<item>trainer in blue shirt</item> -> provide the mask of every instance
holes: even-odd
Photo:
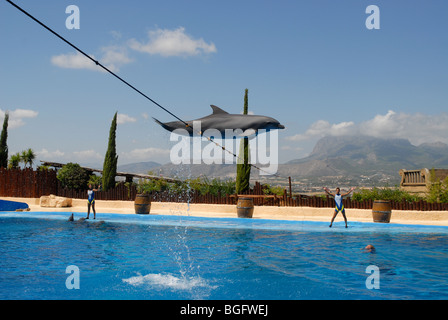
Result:
[[[329,227],[331,228],[334,220],[338,213],[341,212],[343,216],[345,222],[345,226],[347,229],[347,220],[345,214],[345,209],[342,201],[344,196],[346,196],[352,192],[356,188],[351,188],[348,192],[344,194],[340,194],[340,189],[338,186],[336,189],[336,194],[331,193],[329,189],[325,187],[323,188],[325,192],[331,196],[333,196],[335,201],[335,211],[330,223]]]
[[[98,189],[93,189],[91,184],[89,184],[89,188],[87,192],[88,196],[88,207],[87,218],[85,219],[89,219],[90,212],[90,208],[92,207],[94,215],[94,219],[96,219],[95,202],[95,191],[98,191]],[[100,186],[101,188],[101,185]]]

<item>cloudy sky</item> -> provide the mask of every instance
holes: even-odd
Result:
[[[316,141],[326,135],[366,135],[384,138],[407,138],[414,144],[439,141],[448,143],[448,43],[446,15],[448,11],[448,2],[441,0],[336,1],[330,0],[265,1],[261,0],[227,1],[194,0],[159,1],[15,0],[20,6],[182,119],[191,120],[211,113],[209,105],[214,104],[231,113],[241,113],[243,106],[244,89],[249,88],[249,108],[253,113],[274,117],[288,128],[279,132],[279,156],[281,162],[303,157],[310,153]],[[168,162],[172,144],[169,134],[151,120],[171,121],[175,119],[118,81],[6,2],[0,1],[0,122],[8,109],[10,113],[8,146],[11,154],[32,147],[40,160],[78,162],[84,164],[101,164],[106,150],[109,128],[114,113],[118,112],[117,146],[120,164],[144,161]],[[380,10],[380,30],[369,30],[366,26],[366,7],[374,3]],[[68,29],[66,7],[75,4],[80,12],[79,29]]]

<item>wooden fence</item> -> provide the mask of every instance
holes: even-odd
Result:
[[[56,172],[51,170],[35,171],[31,169],[8,169],[0,168],[0,196],[7,197],[39,198],[41,195],[57,194],[58,190],[57,178],[56,177]]]
[[[87,199],[87,190],[80,191],[63,188],[57,178],[56,171],[52,170],[35,171],[31,169],[6,169],[0,168],[0,196],[5,197],[13,197],[38,198],[44,195],[48,195],[52,194],[65,197],[80,199]],[[334,208],[334,200],[328,196],[310,196],[300,195],[291,197],[285,189],[283,195],[265,195],[263,187],[258,181],[253,188],[247,192],[247,195],[253,197],[255,206],[279,206],[302,207]],[[236,205],[238,196],[234,195],[208,194],[203,195],[192,189],[191,191],[179,194],[166,191],[160,192],[153,192],[151,196],[152,202],[170,202],[216,204],[223,204]],[[110,200],[133,201],[137,193],[136,185],[128,185],[124,183],[120,183],[113,189],[106,191],[99,191],[95,193],[96,200]],[[391,202],[392,210],[406,210],[429,211],[433,210],[442,211],[448,211],[448,204],[444,203],[429,203],[423,200],[416,202]],[[374,201],[368,201],[358,202],[348,197],[343,200],[345,208],[371,209]]]

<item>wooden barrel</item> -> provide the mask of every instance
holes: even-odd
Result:
[[[245,197],[240,197],[242,198],[238,198],[237,209],[237,214],[239,218],[252,218],[254,209],[254,205],[253,198]]]
[[[137,194],[135,200],[134,205],[136,214],[149,214],[150,210],[151,203],[149,194]]]
[[[372,211],[373,221],[375,222],[384,223],[388,223],[390,222],[391,214],[391,205],[390,201],[382,200],[374,200],[373,206],[372,207]]]

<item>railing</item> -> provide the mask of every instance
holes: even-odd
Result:
[[[421,170],[400,170],[400,174],[402,177],[401,186],[426,186],[426,172],[425,172]]]

